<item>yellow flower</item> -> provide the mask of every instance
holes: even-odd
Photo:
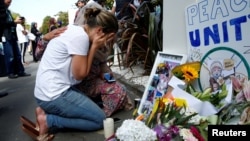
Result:
[[[189,82],[198,78],[198,71],[194,68],[187,65],[188,66],[185,66],[182,68],[183,76],[187,82]]]
[[[186,107],[187,105],[187,103],[185,99],[180,98],[176,98],[174,99],[175,101],[175,105],[178,107]]]

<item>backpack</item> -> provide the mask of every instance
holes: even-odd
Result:
[[[48,42],[49,41],[44,41],[40,36],[37,41],[37,46],[35,52],[35,56],[37,60],[41,60],[42,57],[47,46]]]

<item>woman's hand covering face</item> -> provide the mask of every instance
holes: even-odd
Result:
[[[98,33],[94,36],[93,41],[93,45],[99,47],[97,48],[104,47],[108,43],[114,40],[115,34],[116,33],[110,33],[106,34],[102,32],[103,33]]]

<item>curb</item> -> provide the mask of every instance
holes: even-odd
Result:
[[[136,96],[142,98],[145,88],[143,85],[141,85],[135,84],[130,82],[121,75],[117,73],[113,72],[114,76],[115,76],[116,80],[123,84],[129,89],[131,89]]]

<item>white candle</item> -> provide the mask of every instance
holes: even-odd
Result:
[[[106,139],[110,137],[114,134],[114,122],[113,118],[107,118],[103,121],[104,131],[104,135]]]

